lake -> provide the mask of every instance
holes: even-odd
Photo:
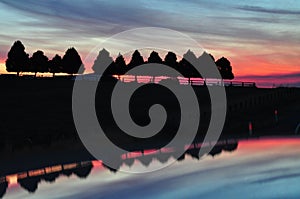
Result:
[[[212,151],[199,157],[199,143],[193,145],[177,160],[173,159],[176,149],[162,149],[158,151],[152,150],[122,154],[119,169],[111,169],[100,161],[89,160],[51,165],[46,167],[23,170],[0,177],[0,194],[5,198],[120,198],[246,198],[300,198],[300,192],[299,186],[300,180],[300,138],[296,137],[286,138],[269,138],[234,140],[226,140],[217,144]],[[143,173],[151,168],[155,171]]]

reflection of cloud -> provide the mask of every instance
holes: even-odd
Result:
[[[257,184],[264,183],[270,183],[280,180],[288,180],[288,178],[298,178],[300,177],[300,173],[294,173],[290,174],[286,174],[277,176],[275,176],[268,178],[263,179],[254,181],[253,183],[259,183]]]

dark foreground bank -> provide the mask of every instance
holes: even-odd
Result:
[[[0,126],[1,148],[8,145],[13,148],[38,145],[48,145],[59,140],[79,140],[73,120],[72,109],[72,91],[74,82],[74,78],[70,77],[59,77],[55,78],[43,78],[39,79],[29,78],[0,78],[1,102]],[[251,87],[251,88],[226,86],[227,102],[227,114],[224,128],[221,137],[232,137],[236,138],[253,136],[256,137],[266,135],[290,135],[295,133],[295,129],[300,122],[299,108],[300,110],[300,89],[296,88],[286,88],[266,89]],[[164,105],[172,106],[174,102],[168,100],[170,99],[156,96],[164,96],[164,90],[154,89],[144,93],[140,93],[135,95],[133,110],[133,120],[140,124],[147,124],[148,119],[143,112],[145,108],[155,102]],[[201,113],[200,127],[195,140],[201,141],[204,137],[210,121],[211,112],[209,94],[206,86],[194,86],[193,88],[199,100],[199,104]],[[132,150],[148,145],[150,143],[142,141],[138,143],[132,137],[126,137],[120,140],[120,134],[114,132],[119,131],[112,124],[109,118],[104,116],[103,123],[111,140],[121,144],[126,142]],[[168,142],[172,137],[177,125],[178,113],[176,110],[170,110],[169,115],[173,117],[170,123],[170,128],[166,130],[167,133],[157,138],[150,147],[158,147]],[[117,79],[106,79],[96,96],[96,108],[98,116],[102,114],[103,103],[102,97],[109,94],[108,90],[116,84]],[[85,84],[90,84],[91,81],[86,80]],[[170,132],[170,130],[174,129],[174,132]]]

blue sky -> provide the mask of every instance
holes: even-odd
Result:
[[[299,23],[300,13],[300,1],[294,0],[281,1],[277,0],[251,1],[245,1],[229,0],[225,1],[215,0],[188,0],[184,1],[174,0],[161,1],[157,0],[136,0],[126,1],[116,0],[112,1],[100,0],[47,0],[43,1],[27,0],[0,0],[0,13],[2,30],[0,34],[0,60],[4,60],[10,47],[15,40],[21,40],[26,47],[26,51],[30,54],[39,49],[44,50],[47,56],[51,58],[56,53],[63,54],[67,48],[72,46],[76,47],[83,58],[94,47],[95,43],[122,31],[139,27],[160,27],[173,29],[187,34],[199,42],[203,47],[217,58],[224,56],[230,59],[234,68],[234,72],[238,76],[252,75],[285,74],[300,72],[299,62],[300,44],[300,27]]]

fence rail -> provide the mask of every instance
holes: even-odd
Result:
[[[212,79],[193,78],[173,77],[164,77],[144,76],[124,76],[120,77],[116,77],[121,81],[124,82],[128,82],[149,83],[157,83],[163,80],[169,79],[167,80],[179,81],[177,82],[182,85],[203,86],[207,86],[205,85],[211,86],[215,85],[219,86],[223,86],[244,87],[256,87],[256,83],[254,82],[233,81],[228,80]]]
[[[180,84],[182,85],[203,86],[207,86],[205,85],[212,86],[216,85],[218,86],[222,86],[245,87],[256,87],[256,83],[254,82],[233,81],[229,80],[213,79],[191,78],[177,77],[155,76],[143,76],[125,75],[119,76],[115,75],[114,77],[118,79],[123,82],[127,82],[148,83],[158,83],[163,80],[167,80],[165,79],[176,81]],[[67,76],[56,76],[53,78],[58,79],[64,79],[68,80],[72,79],[73,80],[78,79],[76,80],[98,81],[101,77],[101,75],[93,74],[85,74],[87,75]],[[42,79],[51,78],[51,79],[54,77],[36,77],[33,75],[24,75],[17,78],[24,79]],[[9,75],[5,74],[5,75],[1,74],[0,77],[2,79],[12,79],[16,78],[16,75]]]

